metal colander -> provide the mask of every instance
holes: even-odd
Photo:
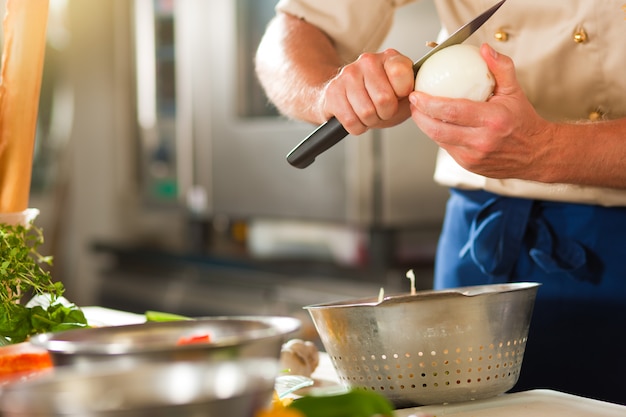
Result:
[[[466,287],[437,291],[421,291],[411,295],[388,296],[381,301],[375,298],[307,306],[321,340],[344,386],[375,391],[385,396],[399,408],[420,405],[450,403],[492,397],[511,389],[518,380],[536,294],[539,283],[512,283]]]

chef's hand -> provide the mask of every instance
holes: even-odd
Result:
[[[322,107],[326,120],[335,116],[348,132],[355,135],[362,134],[370,128],[379,128],[393,126],[407,119],[410,115],[407,97],[413,91],[414,81],[412,62],[409,58],[392,49],[388,49],[380,53],[364,53],[355,61],[343,67],[336,76],[326,84],[322,100]]]
[[[540,168],[538,161],[542,161],[542,145],[549,142],[550,124],[538,115],[517,82],[513,61],[508,57],[498,53],[485,43],[480,51],[496,81],[494,93],[486,102],[478,102],[462,99],[452,99],[430,96],[420,92],[414,92],[409,96],[412,119],[422,131],[444,149],[464,168],[475,173],[493,178],[510,178],[533,179]]]

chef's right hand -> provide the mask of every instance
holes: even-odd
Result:
[[[326,84],[322,101],[322,107],[327,119],[335,116],[348,132],[355,135],[361,134],[371,128],[379,128],[393,126],[402,122],[410,116],[410,111],[407,98],[414,88],[414,76],[411,59],[392,49],[388,49],[383,52],[377,53],[364,53],[356,61],[343,67],[336,76]]]

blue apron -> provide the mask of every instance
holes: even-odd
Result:
[[[603,400],[626,404],[626,209],[502,197],[485,191],[462,191],[453,189],[446,210],[446,215],[438,248],[435,271],[435,289],[461,286],[519,281],[540,282],[520,378],[514,390],[547,388]]]

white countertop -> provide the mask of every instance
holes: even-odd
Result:
[[[626,407],[614,404],[593,400],[549,390],[534,390],[530,391],[507,394],[503,394],[497,397],[484,400],[454,404],[435,406],[427,406],[397,410],[395,417],[425,416],[448,417],[622,417],[626,416]]]
[[[81,307],[81,308],[89,324],[95,326],[114,326],[119,325],[138,324],[147,321],[144,315],[132,313],[96,306]]]

